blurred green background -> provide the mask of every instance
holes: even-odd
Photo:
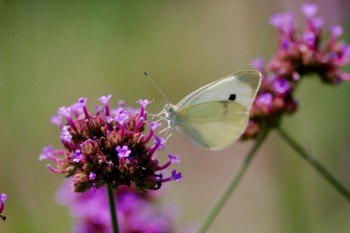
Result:
[[[8,196],[4,213],[8,218],[5,222],[0,221],[0,233],[24,232],[47,233],[69,232],[71,221],[67,208],[55,204],[54,194],[64,178],[49,171],[46,167],[46,162],[39,162],[38,157],[43,146],[53,144],[56,148],[60,147],[57,127],[50,123],[49,118],[61,105],[70,105],[82,96],[88,97],[90,110],[98,102],[95,98],[112,93],[111,105],[117,105],[119,99],[124,99],[128,105],[136,107],[135,101],[140,98],[162,98],[151,84],[141,74],[146,69],[172,102],[176,102],[193,90],[207,83],[239,70],[250,68],[250,60],[259,55],[265,56],[267,61],[276,49],[276,31],[266,22],[273,13],[293,10],[301,21],[299,8],[303,2],[299,0],[267,1],[171,1],[167,0],[149,1],[24,1],[0,1],[0,154],[0,192],[6,192]],[[211,233],[241,232],[278,233],[307,233],[350,232],[350,204],[337,193],[276,134],[272,132],[237,189],[210,228]],[[350,111],[349,105],[350,83],[344,83],[337,87],[323,86],[316,77],[304,81],[296,95],[300,102],[298,113],[284,119],[283,126],[309,150],[345,185],[350,189]],[[160,203],[177,202],[181,211],[177,226],[199,223],[229,179],[237,166],[251,146],[251,142],[237,143],[222,152],[205,151],[197,148],[183,136],[176,133],[168,142],[166,149],[160,156],[175,152],[182,158],[182,163],[176,167],[184,173],[183,183],[170,183]],[[340,24],[346,29],[343,39],[350,38],[348,13],[350,5],[346,0],[331,1],[312,1],[320,6],[319,15],[325,17],[327,24]],[[149,112],[156,113],[162,109],[162,102],[156,102],[149,107]]]

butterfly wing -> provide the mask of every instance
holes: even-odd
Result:
[[[184,98],[176,105],[179,109],[179,111],[187,107],[201,103],[213,101],[233,101],[230,98],[246,107],[248,112],[250,108],[255,97],[261,81],[261,74],[257,71],[251,70],[246,71],[240,71],[206,85],[207,86],[202,87],[191,93]]]
[[[178,110],[178,114],[175,120],[174,125],[200,147],[217,150],[225,148],[238,138],[243,133],[249,118],[249,111],[260,84],[261,78],[261,74],[256,71],[241,71],[224,78],[211,83],[193,92],[187,96],[177,104]]]
[[[215,150],[223,149],[233,143],[242,133],[248,121],[248,113],[246,107],[236,102],[214,101],[199,104],[185,108],[178,113],[176,128],[187,136],[198,146],[204,148]]]

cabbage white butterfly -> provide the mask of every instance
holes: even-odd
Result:
[[[168,102],[160,113],[164,115],[164,119],[168,121],[168,128],[176,129],[183,133],[199,147],[214,150],[224,149],[238,139],[243,132],[247,124],[249,117],[249,112],[260,85],[261,79],[261,74],[257,71],[249,70],[247,71],[240,71],[206,85],[192,92],[175,105]]]

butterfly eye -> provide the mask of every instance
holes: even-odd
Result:
[[[227,99],[230,101],[234,101],[236,98],[236,94],[230,94],[229,98]]]

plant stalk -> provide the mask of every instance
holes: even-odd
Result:
[[[300,145],[288,134],[282,128],[278,128],[277,130],[282,137],[292,148],[298,152],[300,156],[304,159],[327,181],[331,185],[345,198],[350,202],[350,192],[329,172],[326,169],[313,155]]]
[[[202,223],[199,228],[198,233],[205,233],[221,209],[232,193],[247,169],[251,161],[255,155],[257,151],[265,139],[268,134],[269,130],[270,129],[264,129],[256,140],[255,144],[246,156],[240,167],[239,167],[237,172],[235,172],[233,176],[229,182],[226,188],[218,198],[210,210]]]
[[[113,233],[119,233],[118,223],[117,218],[116,210],[115,197],[114,192],[111,188],[107,186],[108,197],[109,201],[110,210],[111,218]]]

